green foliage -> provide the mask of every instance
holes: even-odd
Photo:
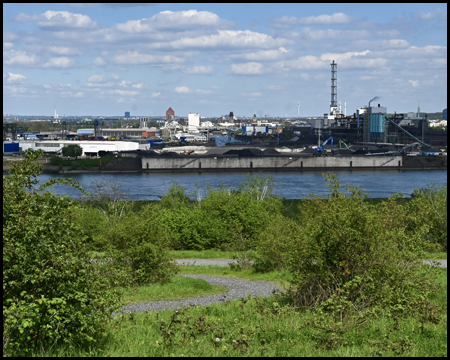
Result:
[[[102,250],[106,245],[104,235],[109,227],[109,223],[101,210],[95,207],[90,203],[86,203],[84,204],[77,204],[72,207],[73,215],[73,221],[86,237],[86,244],[89,246],[90,250]]]
[[[26,150],[24,160],[12,166],[9,173],[3,180],[3,355],[27,356],[37,349],[45,351],[56,343],[77,344],[95,343],[103,338],[105,327],[112,312],[117,309],[118,295],[111,287],[109,277],[97,272],[95,268],[85,257],[85,245],[83,236],[72,220],[72,200],[67,197],[56,196],[51,191],[42,191],[56,184],[65,184],[83,191],[77,184],[69,179],[54,179],[36,188],[41,167],[36,161],[43,151]]]
[[[195,193],[197,201],[191,201],[181,186],[174,183],[160,203],[161,208],[158,212],[159,221],[168,233],[172,233],[172,249],[177,250],[194,250],[215,249],[242,251],[244,255],[249,249],[255,249],[259,235],[270,223],[275,215],[279,212],[282,205],[281,200],[272,196],[273,182],[272,178],[266,178],[258,176],[248,176],[245,182],[240,186],[238,191],[233,191],[226,189],[209,189],[209,193],[202,201],[200,192]]]
[[[171,276],[177,272],[177,265],[171,261],[168,251],[168,244],[170,244],[170,235],[160,226],[156,216],[152,216],[152,213],[147,213],[145,217],[140,214],[130,213],[126,216],[115,219],[114,225],[105,233],[105,237],[107,244],[106,253],[106,257],[114,260],[108,262],[105,266],[116,276],[121,286],[140,285],[157,282],[165,283],[170,281]]]
[[[258,254],[257,256],[253,257],[254,262],[253,266],[256,271],[263,272],[275,270],[280,270],[286,266],[291,256],[291,250],[301,241],[299,238],[303,230],[297,221],[285,217],[279,214],[278,213],[272,222],[271,222],[259,236],[259,240],[256,246]]]
[[[166,195],[162,197],[161,202],[161,206],[166,209],[178,209],[181,207],[187,207],[190,202],[189,196],[185,194],[185,189],[177,183],[173,181],[171,186],[168,191]]]
[[[447,251],[447,185],[439,186],[436,184],[431,184],[428,186],[418,190],[414,190],[413,195],[414,198],[424,200],[421,211],[426,213],[428,222],[430,226],[430,234],[433,240],[440,244],[442,251]]]
[[[421,266],[421,260],[424,256],[424,250],[429,249],[432,244],[427,240],[428,226],[421,214],[417,212],[418,204],[412,201],[405,205],[398,205],[393,198],[374,206],[364,200],[367,196],[362,190],[352,186],[347,186],[348,196],[339,190],[340,184],[335,175],[329,175],[325,178],[330,191],[326,199],[316,198],[302,209],[302,219],[303,230],[291,252],[289,267],[294,274],[293,288],[289,295],[297,306],[325,309],[328,301],[333,302],[328,309],[335,308],[339,302],[345,301],[353,305],[345,307],[345,311],[351,312],[355,311],[364,316],[369,310],[398,317],[416,310],[414,302],[420,299],[426,299],[433,289],[432,282],[432,274],[428,274],[419,281],[419,274],[425,271]]]
[[[69,144],[71,145],[64,146],[62,149],[62,155],[68,157],[72,157],[76,159],[80,156],[81,156],[83,151],[82,150],[81,146],[77,144]]]

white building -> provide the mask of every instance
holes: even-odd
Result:
[[[137,150],[140,148],[139,143],[135,142],[121,141],[87,141],[65,140],[50,140],[48,141],[19,141],[19,147],[24,151],[30,148],[34,150],[42,149],[44,152],[53,153],[60,153],[63,147],[75,144],[79,145],[83,151],[82,156],[97,156],[99,151],[115,152]]]
[[[199,127],[200,125],[200,118],[199,113],[189,113],[188,116],[188,123],[189,127]]]

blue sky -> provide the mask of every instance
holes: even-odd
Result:
[[[126,110],[137,116],[163,115],[170,106],[177,116],[187,117],[188,112],[197,112],[204,117],[225,115],[232,111],[238,116],[298,116],[320,116],[330,111],[331,61],[337,61],[337,97],[343,109],[346,100],[348,115],[365,105],[375,96],[380,96],[379,102],[393,113],[415,111],[420,101],[421,111],[430,112],[440,111],[447,107],[447,4],[195,4],[80,4],[3,4],[3,113],[26,115],[53,115],[55,105],[59,115],[122,115]]]

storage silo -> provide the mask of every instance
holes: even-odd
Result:
[[[385,116],[387,112],[386,107],[381,107],[379,103],[377,107],[369,107],[369,117],[370,141],[386,142],[385,135]]]

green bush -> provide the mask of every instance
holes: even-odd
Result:
[[[69,185],[81,189],[69,179],[53,179],[36,189],[37,179],[42,167],[36,163],[38,156],[42,156],[42,151],[26,150],[24,160],[12,166],[9,173],[3,180],[3,354],[9,356],[18,356],[31,355],[35,350],[45,351],[56,343],[77,344],[75,345],[98,343],[103,337],[111,313],[117,309],[119,298],[117,292],[111,289],[111,282],[107,274],[101,273],[85,258],[86,248],[83,236],[72,220],[72,209],[73,201],[67,197],[56,196],[52,192],[40,191],[57,183]]]
[[[291,251],[289,266],[294,275],[292,290],[289,295],[297,306],[304,307],[351,310],[363,313],[367,311],[380,311],[390,314],[403,314],[414,311],[418,299],[427,299],[432,289],[431,281],[419,280],[418,274],[423,271],[421,260],[430,244],[427,240],[428,226],[421,213],[417,212],[413,201],[401,206],[392,198],[375,206],[364,200],[367,196],[359,188],[347,186],[348,196],[339,190],[340,184],[335,175],[328,175],[326,179],[330,192],[327,199],[314,198],[310,203],[304,203],[302,209],[302,231]]]
[[[254,262],[253,267],[258,272],[264,272],[276,270],[280,270],[286,267],[291,256],[291,252],[294,246],[298,245],[301,232],[303,231],[298,222],[292,219],[286,218],[279,213],[270,224],[266,227],[264,231],[260,233],[258,243],[256,247],[258,255],[253,258]]]
[[[430,225],[430,235],[434,241],[438,243],[443,251],[447,252],[447,185],[439,186],[436,184],[432,184],[413,192],[413,199],[423,199],[425,202],[424,206],[419,210],[422,212],[426,212],[427,216],[427,220]]]
[[[119,217],[108,230],[105,234],[105,239],[107,244],[106,253],[106,258],[114,259],[108,263],[111,271],[115,275],[122,286],[140,285],[157,282],[165,283],[170,281],[171,276],[177,272],[177,265],[171,261],[168,250],[168,246],[171,234],[164,231],[157,220],[157,216],[145,211],[138,214],[129,212],[124,216]]]
[[[77,227],[82,231],[87,238],[86,242],[90,249],[100,251],[105,247],[104,235],[109,226],[107,219],[99,208],[94,207],[94,204],[88,203],[86,204],[77,204],[73,206],[73,220]]]

